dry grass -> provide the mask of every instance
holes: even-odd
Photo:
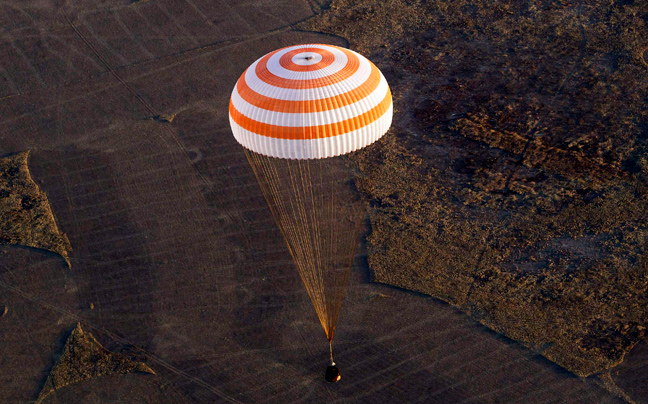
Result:
[[[487,326],[526,345],[579,376],[586,376],[618,365],[629,350],[644,336],[648,311],[648,269],[645,255],[648,177],[648,71],[640,55],[648,44],[648,29],[640,15],[648,15],[648,4],[640,1],[628,6],[604,1],[558,3],[550,1],[473,1],[337,0],[324,15],[305,23],[304,28],[347,37],[352,47],[372,59],[389,79],[397,110],[392,131],[383,140],[353,156],[359,172],[357,184],[368,202],[372,231],[369,237],[369,261],[376,281],[424,292],[457,306]]]
[[[50,251],[61,255],[69,266],[68,252],[72,250],[67,236],[59,231],[46,195],[31,178],[27,163],[29,152],[23,152],[12,156],[0,159],[0,244],[20,245]]]

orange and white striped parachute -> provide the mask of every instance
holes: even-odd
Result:
[[[240,77],[232,93],[229,106],[230,124],[236,140],[247,149],[265,156],[292,159],[314,159],[332,157],[358,150],[372,143],[385,134],[391,125],[393,110],[391,93],[386,80],[377,67],[365,57],[353,51],[332,45],[314,44],[303,44],[284,48],[270,52],[253,63]]]
[[[287,47],[271,52],[254,62],[240,77],[232,93],[229,106],[229,119],[234,137],[242,146],[284,239],[330,343],[333,337],[365,209],[356,194],[344,155],[368,146],[384,135],[391,125],[393,110],[391,93],[385,78],[375,65],[357,52],[331,45],[307,44]]]

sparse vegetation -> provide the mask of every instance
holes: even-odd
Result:
[[[457,306],[489,327],[519,341],[581,377],[606,370],[622,362],[624,355],[646,334],[648,273],[645,242],[648,205],[645,195],[648,188],[648,70],[641,56],[648,43],[647,3],[519,1],[476,1],[336,0],[325,14],[304,23],[304,28],[339,35],[376,63],[390,81],[397,111],[391,134],[353,157],[359,173],[356,183],[368,202],[372,229],[369,238],[369,262],[376,281],[424,292]]]
[[[96,340],[92,334],[83,331],[79,323],[71,333],[56,364],[52,369],[40,393],[36,403],[40,403],[48,396],[60,388],[92,378],[114,374],[123,374],[137,372],[156,374],[146,363],[136,361],[124,355],[111,352],[107,350]]]
[[[0,159],[0,244],[8,244],[19,245],[51,251],[62,256],[69,266],[68,252],[72,250],[67,236],[59,231],[46,196],[33,181],[30,175],[27,163],[29,152],[23,152],[4,158]]]

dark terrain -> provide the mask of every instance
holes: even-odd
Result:
[[[71,241],[70,266],[59,256],[12,242],[0,248],[0,402],[35,402],[78,322],[107,350],[148,365],[156,374],[134,373],[106,375],[68,385],[47,396],[42,403],[110,402],[199,403],[399,402],[408,403],[646,403],[647,350],[645,342],[648,272],[645,249],[648,118],[648,3],[644,1],[602,2],[504,1],[335,1],[331,4],[303,1],[127,1],[3,3],[0,70],[0,158],[28,150],[31,178],[46,195],[58,229]],[[385,73],[395,97],[395,127],[380,142],[352,156],[357,186],[367,203],[368,215],[333,344],[343,376],[341,383],[327,386],[322,377],[328,354],[325,336],[242,151],[228,130],[227,103],[236,79],[253,60],[278,47],[307,42],[332,43],[361,51]],[[427,294],[376,284],[372,280]]]
[[[398,111],[392,133],[376,147],[366,149],[354,157],[360,172],[358,184],[370,204],[369,264],[378,281],[424,292],[454,304],[489,327],[523,343],[576,374],[586,377],[618,365],[627,351],[643,338],[648,318],[648,261],[644,258],[648,200],[645,196],[648,189],[648,66],[642,56],[648,45],[648,2],[611,2],[495,1],[413,2],[337,1],[330,12],[305,24],[309,28],[339,34],[388,72]]]

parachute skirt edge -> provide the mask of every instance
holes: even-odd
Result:
[[[385,134],[390,128],[393,116],[393,103],[390,103],[388,110],[380,117],[367,126],[337,136],[315,139],[283,139],[264,136],[247,130],[238,125],[230,114],[229,119],[234,137],[242,146],[256,153],[270,157],[299,160],[329,158],[353,152],[372,144]]]

